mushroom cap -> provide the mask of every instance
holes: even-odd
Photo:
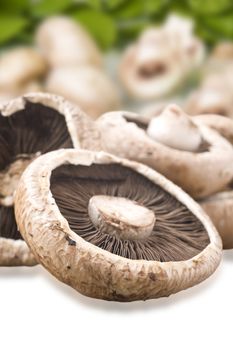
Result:
[[[231,181],[233,166],[232,160],[233,152],[232,145],[215,131],[204,125],[198,125],[203,140],[207,147],[206,151],[191,152],[174,149],[158,142],[150,138],[144,130],[132,122],[127,122],[127,112],[114,112],[116,113],[105,114],[96,121],[96,126],[100,134],[102,150],[109,152],[118,156],[141,162],[149,166],[158,171],[188,192],[193,198],[202,198],[221,190]],[[181,110],[177,107],[171,106],[166,109],[177,113]]]
[[[77,67],[62,67],[52,70],[48,77],[46,84],[46,90],[50,92],[60,94],[72,102],[78,105],[89,115],[94,118],[98,117],[102,114],[110,110],[113,110],[119,107],[120,99],[116,86],[105,73],[97,68],[90,66],[81,66]]]
[[[199,203],[212,220],[214,224],[221,236],[223,243],[223,249],[233,249],[233,232],[232,227],[233,229],[233,191],[230,189],[218,193],[208,197],[204,199]]]
[[[229,60],[229,61],[233,59],[233,43],[230,41],[223,41],[219,43],[214,47],[214,48],[211,55],[212,57],[213,58],[219,60]]]
[[[25,85],[32,80],[39,78],[45,74],[47,70],[47,64],[43,58],[35,49],[27,47],[19,47],[11,50],[2,54],[0,58],[0,90],[6,91],[13,89],[20,89],[21,85]]]
[[[50,17],[43,22],[39,27],[36,34],[36,39],[37,45],[41,52],[52,67],[86,64],[97,66],[102,66],[102,56],[94,41],[81,25],[67,17],[59,16]]]
[[[217,267],[221,258],[221,240],[215,228],[207,216],[191,198],[179,188],[153,170],[141,164],[112,156],[103,152],[95,152],[80,150],[61,150],[48,153],[35,160],[26,170],[23,175],[15,197],[15,211],[19,228],[39,262],[56,277],[84,294],[92,297],[110,300],[128,301],[161,297],[169,295],[190,287],[206,279]],[[75,233],[71,228],[68,222],[62,214],[50,190],[50,180],[52,171],[65,164],[70,164],[71,166],[84,165],[85,168],[94,164],[104,164],[109,166],[113,163],[130,169],[145,177],[174,197],[191,212],[201,222],[207,233],[209,242],[199,254],[185,261],[173,261],[163,262],[148,260],[133,260],[109,252],[90,243]]]
[[[233,145],[233,120],[227,117],[218,115],[214,115],[210,114],[211,115],[201,115],[193,117],[194,122],[198,124],[202,124],[207,126],[218,132],[219,134],[225,138]]]
[[[189,22],[180,18],[176,18],[170,17],[162,27],[158,28],[149,28],[143,32],[136,43],[127,48],[121,62],[120,69],[120,76],[123,83],[126,88],[131,95],[143,99],[148,99],[160,97],[166,95],[180,85],[190,72],[199,66],[203,60],[204,56],[204,45],[192,36],[191,26]]]
[[[35,119],[33,123],[37,122],[35,118],[48,118],[53,116],[48,112],[53,110],[56,115],[62,115],[62,128],[61,140],[56,139],[56,133],[51,143],[53,145],[49,149],[49,135],[42,137],[46,137],[46,142],[40,143],[40,147],[44,146],[45,151],[57,149],[56,142],[63,147],[79,147],[79,140],[78,129],[83,120],[87,118],[78,108],[66,101],[61,97],[54,95],[42,93],[31,93],[18,98],[11,100],[0,105],[0,147],[2,151],[0,157],[0,265],[33,265],[37,263],[30,250],[17,231],[16,224],[12,222],[11,228],[11,232],[6,232],[9,227],[9,220],[14,220],[13,203],[14,205],[14,191],[17,187],[21,174],[31,161],[38,156],[40,149],[34,149],[36,139],[36,130],[35,135],[31,132],[29,124],[30,117]],[[20,129],[24,127],[24,123],[29,129],[27,131],[27,140],[23,139]],[[65,124],[67,127],[67,134],[70,140],[67,144],[64,138]],[[56,124],[52,124],[53,132],[55,133]],[[35,128],[39,129],[40,125],[35,124]],[[20,154],[16,153],[18,148],[20,149]],[[11,123],[7,122],[11,117]],[[2,150],[5,146],[5,152]],[[21,121],[18,124],[17,120]],[[10,142],[13,142],[11,147]],[[24,119],[26,117],[26,124]],[[12,148],[12,155],[10,148]]]

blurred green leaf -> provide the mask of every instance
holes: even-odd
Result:
[[[95,9],[100,10],[102,7],[102,1],[100,0],[87,0],[87,4],[88,4]]]
[[[118,7],[114,13],[114,17],[118,18],[122,18],[126,19],[133,18],[140,16],[142,16],[145,14],[145,10],[144,1],[140,0],[126,0],[119,8]]]
[[[160,10],[170,2],[170,0],[144,0],[144,4],[145,12],[149,14],[153,14],[160,11]]]
[[[127,1],[125,0],[104,0],[104,4],[106,8],[110,9],[114,9],[119,6],[123,4],[123,3]]]
[[[111,47],[115,41],[117,36],[117,31],[115,23],[113,19],[108,15],[102,12],[95,11],[93,10],[87,9],[78,11],[72,15],[73,18],[81,23],[89,32],[96,40],[99,45],[104,49]]]
[[[216,34],[217,33],[220,35],[224,36],[226,38],[233,38],[233,15],[231,14],[223,16],[220,17],[219,15],[217,18],[207,18],[205,21],[206,26],[210,29]]]
[[[28,22],[25,18],[18,16],[13,16],[15,15],[10,16],[4,15],[1,12],[0,19],[0,43],[3,43],[13,38],[17,35],[27,26]]]
[[[22,13],[27,9],[29,8],[30,4],[30,0],[0,0],[0,11],[1,15],[4,13],[18,13],[16,14]]]
[[[54,1],[48,0],[40,0],[31,6],[31,10],[32,14],[39,17],[48,16],[63,12],[64,11],[70,6],[74,3],[73,0],[58,0]]]
[[[232,6],[232,0],[188,0],[188,4],[190,5],[191,9],[200,14],[204,14],[208,15],[221,13],[231,8]]]

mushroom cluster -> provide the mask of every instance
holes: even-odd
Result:
[[[216,230],[209,219],[195,202],[179,188],[155,171],[141,164],[118,158],[107,153],[78,150],[61,150],[48,153],[35,160],[24,172],[17,190],[15,201],[17,223],[21,233],[29,245],[38,261],[56,277],[86,295],[97,298],[120,301],[129,301],[167,296],[192,286],[202,281],[212,274],[220,262],[221,254],[221,241]]]
[[[191,21],[172,15],[167,20],[163,26],[148,29],[143,32],[136,43],[132,44],[126,51],[122,59],[120,70],[120,75],[122,82],[127,90],[131,95],[141,99],[148,99],[162,97],[170,93],[182,83],[194,70],[200,66],[203,61],[205,52],[203,44],[193,34],[193,29]]]
[[[14,194],[21,176],[26,167],[35,159],[44,153],[61,148],[71,148],[79,146],[77,130],[77,120],[79,116],[82,119],[80,111],[62,98],[57,96],[41,93],[32,93],[5,103],[0,106],[0,265],[32,265],[36,263],[36,260],[23,240],[15,221],[14,210]]]
[[[44,91],[61,95],[70,101],[80,106],[91,117],[96,118],[105,112],[119,108],[121,102],[119,93],[115,84],[104,70],[102,54],[94,41],[84,29],[83,27],[76,22],[66,17],[58,16],[48,18],[40,24],[35,35],[35,43],[36,49],[28,47],[19,47],[3,53],[0,58],[0,101],[5,101],[28,92]]]

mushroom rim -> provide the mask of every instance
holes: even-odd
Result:
[[[135,125],[142,133],[149,145],[153,145],[158,148],[160,148],[166,153],[168,157],[172,157],[176,155],[181,160],[190,159],[190,163],[198,158],[207,157],[212,157],[212,154],[221,149],[221,151],[223,147],[229,151],[232,151],[232,146],[228,140],[224,137],[216,130],[202,122],[198,120],[195,120],[196,116],[190,118],[196,124],[199,129],[204,141],[208,143],[208,151],[195,152],[183,150],[176,149],[155,140],[149,136],[144,128],[139,125],[142,124],[146,127],[147,125],[145,119],[145,117],[133,112],[123,111],[119,111],[119,116],[114,117],[116,118],[123,119],[126,123],[130,123]],[[111,124],[111,118],[107,116],[110,113],[105,113],[94,122],[98,124],[101,132],[101,122],[105,123],[105,117],[106,119],[106,125],[109,121]],[[140,160],[138,158],[138,163]]]
[[[40,104],[53,109],[64,116],[69,134],[74,148],[79,148],[80,146],[76,123],[76,118],[80,117],[85,119],[85,114],[80,109],[69,102],[62,97],[54,94],[39,92],[28,93],[14,99],[0,103],[0,112],[3,117],[9,117],[16,112],[24,110],[27,102],[36,103]],[[32,256],[31,252],[25,241],[21,238],[16,240],[0,236],[0,252],[3,252],[0,256],[0,266],[16,266],[20,265],[31,266],[38,264]],[[3,254],[7,246],[9,252],[8,257]],[[15,257],[12,256],[14,251]]]
[[[20,200],[22,188],[24,190],[27,201],[27,208],[30,204],[30,212],[41,212],[45,207],[49,208],[49,215],[44,211],[41,221],[41,226],[46,225],[46,237],[42,237],[45,241],[54,226],[58,228],[60,245],[64,245],[70,239],[76,250],[83,248],[92,255],[97,254],[113,264],[126,264],[130,263],[137,267],[147,266],[148,268],[155,265],[159,268],[170,268],[172,264],[176,268],[184,264],[183,268],[196,266],[198,260],[201,263],[203,257],[209,254],[218,256],[218,264],[220,260],[222,248],[222,243],[218,233],[211,221],[200,206],[181,189],[163,176],[146,166],[136,162],[117,157],[105,152],[96,152],[84,150],[79,150],[68,149],[64,150],[53,151],[44,155],[37,159],[27,168],[22,177],[18,188],[16,192],[15,210],[15,214],[17,222],[27,243],[37,257],[37,250],[34,245],[34,240],[33,235],[26,234],[25,226],[21,219],[20,215],[16,215],[20,210]],[[50,178],[53,170],[64,164],[83,165],[89,166],[94,163],[99,164],[109,164],[114,163],[128,167],[146,177],[155,183],[160,185],[163,189],[173,195],[191,211],[202,223],[208,235],[210,242],[199,254],[188,260],[174,262],[172,261],[166,262],[139,260],[133,260],[113,254],[98,247],[86,241],[70,229],[68,221],[63,217],[55,200],[50,189]],[[49,249],[43,246],[43,252],[49,256]],[[38,202],[34,201],[38,194],[41,194]],[[31,223],[35,220],[31,216]],[[57,241],[55,251],[58,247]],[[42,197],[41,193],[46,193]]]

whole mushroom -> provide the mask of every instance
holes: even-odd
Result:
[[[50,17],[43,22],[39,27],[36,34],[36,42],[38,47],[50,66],[53,67],[67,66],[87,64],[93,65],[99,67],[102,65],[102,55],[94,41],[81,25],[67,17],[63,16],[53,16],[55,17]]]
[[[10,266],[15,265],[31,265],[36,264],[36,260],[23,239],[16,224],[14,214],[14,194],[21,176],[23,172],[30,163],[40,155],[47,152],[61,148],[68,148],[79,147],[77,124],[79,119],[85,118],[84,114],[76,107],[67,102],[63,98],[53,95],[38,93],[32,93],[5,103],[0,105],[0,265]]]
[[[142,99],[149,99],[161,97],[170,93],[176,88],[196,69],[200,66],[204,58],[204,46],[197,38],[193,36],[192,29],[192,22],[173,15],[169,17],[163,26],[158,28],[149,28],[142,33],[137,42],[128,47],[124,53],[120,67],[120,76],[123,84],[129,93],[133,96]]]
[[[101,70],[95,67],[86,65],[87,66],[62,67],[52,70],[47,78],[45,85],[45,89],[49,92],[58,94],[63,96],[72,102],[78,105],[90,116],[95,119],[105,112],[119,108],[120,103],[120,99],[118,91],[116,87],[109,77]]]
[[[194,118],[193,120],[177,106],[171,105],[165,109],[161,115],[151,120],[149,126],[138,124],[137,120],[132,120],[132,113],[124,112],[114,112],[105,114],[96,121],[96,127],[99,133],[100,144],[100,148],[116,155],[141,162],[149,166],[158,171],[177,184],[195,198],[203,198],[211,194],[221,190],[228,184],[232,177],[233,163],[233,149],[231,144],[215,131],[204,125],[196,124]]]
[[[47,65],[45,61],[41,55],[34,49],[29,47],[19,47],[5,52],[0,56],[0,92],[1,100],[8,100],[11,98],[16,97],[23,94],[27,92],[35,92],[43,89],[39,81],[43,78],[47,71]]]
[[[32,163],[23,174],[16,195],[15,209],[17,221],[20,231],[40,263],[57,278],[87,296],[109,300],[122,301],[156,298],[169,295],[190,287],[202,281],[212,274],[219,264],[221,256],[221,241],[217,232],[209,219],[195,202],[179,188],[158,173],[141,164],[118,158],[106,153],[80,150],[59,150],[43,155]]]

